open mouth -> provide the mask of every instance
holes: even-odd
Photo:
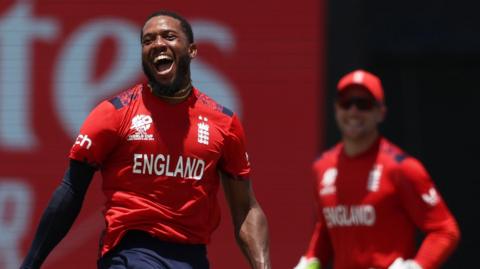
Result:
[[[358,126],[362,126],[363,124],[363,122],[357,119],[348,119],[346,122],[349,126],[358,127]]]
[[[174,62],[172,58],[166,55],[160,55],[156,57],[155,58],[153,62],[155,68],[158,73],[166,73],[170,71],[172,69],[173,65]]]

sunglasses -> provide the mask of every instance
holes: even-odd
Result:
[[[347,110],[351,108],[351,107],[355,105],[357,109],[363,111],[367,111],[371,110],[379,105],[376,101],[370,98],[352,97],[348,98],[338,98],[337,100],[337,104],[343,109]]]

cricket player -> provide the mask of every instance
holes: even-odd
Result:
[[[334,269],[430,269],[439,268],[456,247],[460,234],[457,223],[423,165],[415,158],[407,154],[379,133],[378,125],[384,120],[386,109],[381,81],[377,76],[364,70],[356,70],[340,78],[335,105],[335,118],[343,139],[331,149],[325,152],[313,165],[315,177],[315,195],[318,209],[316,225],[307,250],[295,269],[320,269],[332,264]],[[425,235],[420,247],[416,249],[416,233],[419,229]]]
[[[236,114],[207,96],[191,84],[190,62],[198,54],[190,24],[178,14],[168,11],[161,11],[155,13],[147,19],[141,31],[142,67],[149,82],[136,85],[101,103],[93,110],[85,121],[69,154],[70,164],[63,180],[54,193],[42,217],[32,244],[21,268],[39,268],[52,250],[66,234],[80,211],[84,197],[95,171],[100,171],[103,179],[102,187],[106,200],[104,211],[105,229],[101,237],[98,265],[100,269],[209,269],[206,247],[220,220],[220,212],[217,200],[217,191],[222,184],[231,212],[237,241],[252,268],[259,269],[270,269],[268,230],[266,217],[256,199],[250,181],[250,167],[243,128]]]

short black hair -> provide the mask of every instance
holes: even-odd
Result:
[[[178,14],[174,12],[166,10],[160,10],[153,13],[149,16],[147,18],[144,23],[142,27],[140,39],[142,40],[143,34],[143,28],[145,25],[145,23],[149,20],[154,17],[161,16],[166,16],[171,17],[180,21],[181,25],[182,28],[188,39],[189,43],[194,43],[194,37],[191,25],[190,24],[185,18]]]

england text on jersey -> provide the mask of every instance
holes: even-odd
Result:
[[[328,227],[341,226],[374,226],[376,217],[375,208],[371,205],[359,205],[351,206],[339,205],[334,207],[327,207],[323,208],[324,217],[325,217]]]
[[[177,159],[173,158],[168,154],[139,154],[135,153],[133,156],[133,160],[132,173],[135,174],[154,175],[161,176],[163,175],[171,177],[176,177],[188,179],[201,180],[203,176],[205,168],[205,161],[201,159],[179,156]]]

